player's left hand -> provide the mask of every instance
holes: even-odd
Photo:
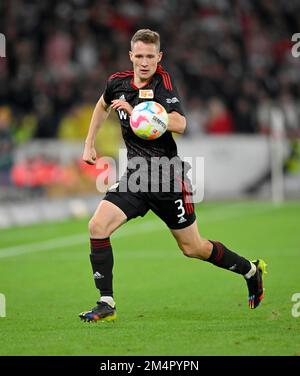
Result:
[[[128,102],[123,100],[117,99],[113,100],[112,99],[112,103],[111,108],[117,110],[122,110],[126,111],[129,115],[131,115],[133,108]]]

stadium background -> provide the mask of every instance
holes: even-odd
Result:
[[[298,321],[291,314],[291,296],[299,291],[299,274],[295,268],[299,259],[300,159],[299,145],[300,125],[300,59],[292,55],[292,35],[300,30],[300,1],[248,1],[244,0],[144,1],[113,0],[31,1],[13,0],[0,2],[0,32],[6,37],[6,57],[0,57],[0,228],[0,269],[0,293],[5,294],[7,317],[0,322],[4,335],[0,354],[97,354],[212,355],[217,354],[300,355],[299,339],[294,332]],[[182,154],[204,155],[207,159],[204,202],[197,207],[201,232],[206,236],[220,237],[249,257],[265,256],[272,265],[272,274],[269,278],[270,298],[260,312],[250,318],[244,309],[239,313],[245,298],[236,279],[175,257],[174,243],[152,215],[147,222],[132,222],[116,240],[117,273],[116,279],[123,321],[132,320],[128,328],[120,323],[119,332],[105,328],[104,335],[118,342],[118,346],[92,347],[87,344],[95,339],[95,333],[75,323],[77,311],[89,306],[94,295],[88,262],[86,223],[100,198],[95,183],[99,170],[81,164],[81,153],[94,105],[101,94],[107,77],[116,71],[131,69],[128,54],[130,36],[139,28],[151,28],[160,32],[164,54],[163,64],[174,76],[183,101],[188,123],[188,132],[176,140]],[[112,114],[99,134],[96,143],[98,154],[116,158],[122,145],[117,118]],[[290,271],[289,280],[280,285],[280,254],[289,256],[286,266]],[[192,297],[183,311],[177,307],[181,283]],[[31,320],[36,313],[41,319],[38,329],[47,341],[41,348]],[[145,237],[158,238],[155,250],[145,244]],[[154,297],[173,314],[152,307]],[[256,347],[260,342],[259,334],[252,332],[258,327],[265,337],[262,348]],[[147,278],[140,282],[133,270],[143,270]],[[13,301],[21,299],[23,312],[13,308]],[[226,296],[231,295],[238,302],[228,308]],[[139,332],[144,324],[152,345]],[[175,330],[177,348],[172,347],[169,340]],[[201,286],[194,289],[200,268]],[[178,286],[173,270],[180,270]],[[24,333],[15,341],[11,339],[16,332]],[[248,331],[243,331],[243,320],[248,320]],[[24,350],[24,339],[29,337],[29,348]],[[200,300],[201,304],[198,310],[191,302]],[[232,341],[223,338],[228,329]],[[161,286],[161,277],[165,291],[158,296]],[[128,281],[126,289],[121,283],[120,278]],[[78,338],[87,346],[83,350]],[[171,271],[166,271],[167,265],[172,265]],[[208,332],[203,334],[206,321]],[[186,331],[183,335],[182,318]]]

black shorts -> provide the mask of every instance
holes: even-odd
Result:
[[[182,189],[178,192],[129,192],[119,192],[117,184],[112,187],[105,195],[104,200],[110,201],[121,209],[127,217],[127,221],[138,216],[144,216],[151,209],[157,216],[163,220],[170,229],[182,229],[187,227],[193,223],[196,218],[194,210],[194,205],[192,199],[192,191],[188,181],[184,181],[182,184]]]

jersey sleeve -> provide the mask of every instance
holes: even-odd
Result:
[[[168,113],[175,111],[184,116],[185,116],[183,109],[182,110],[181,100],[179,96],[178,91],[173,80],[168,75],[168,80],[164,79],[161,79],[161,81],[158,86],[155,95],[157,98],[160,104],[162,104]]]
[[[113,100],[113,79],[108,79],[106,85],[105,89],[103,93],[103,97],[106,104],[109,105],[110,105],[112,100]]]

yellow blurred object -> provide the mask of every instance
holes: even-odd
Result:
[[[120,146],[121,138],[121,129],[117,117],[113,111],[111,113],[99,131],[97,135],[95,145],[97,152],[101,154],[102,156],[117,157]]]
[[[15,139],[18,144],[26,143],[32,139],[36,131],[37,125],[37,119],[35,115],[31,114],[26,114],[22,119],[19,125],[15,129],[14,133],[15,135]]]
[[[59,129],[58,135],[60,139],[67,140],[84,140],[87,134],[90,121],[93,111],[93,105],[85,104],[77,107],[73,107],[71,111],[65,116],[63,118],[60,124]]]
[[[80,140],[84,141],[87,135],[94,108],[92,105],[85,104],[79,107],[76,107],[63,118],[60,124],[58,135],[60,139],[67,140]],[[99,131],[96,138],[95,145],[97,151],[101,156],[106,156],[116,157],[119,149],[121,136],[120,127],[115,114],[112,112]]]

